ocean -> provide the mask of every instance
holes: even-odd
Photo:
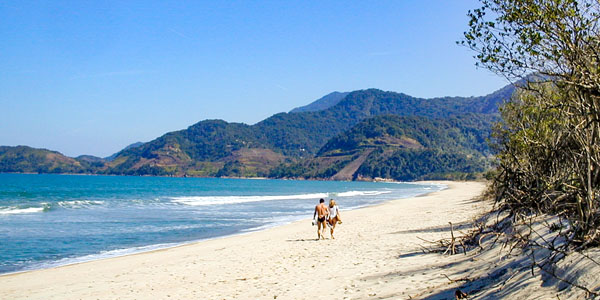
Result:
[[[0,174],[0,274],[39,269],[164,248],[197,241],[255,231],[311,217],[319,198],[336,199],[341,211],[377,204],[387,200],[411,197],[443,189],[443,185],[381,182],[354,182],[197,178],[56,175],[30,174]],[[314,231],[308,226],[307,231]]]

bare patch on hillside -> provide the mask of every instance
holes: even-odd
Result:
[[[354,175],[358,169],[364,162],[368,156],[375,149],[370,149],[365,151],[360,155],[360,156],[351,162],[349,163],[336,174],[330,178],[333,180],[352,180]]]

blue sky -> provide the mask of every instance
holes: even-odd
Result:
[[[333,91],[348,91],[371,88],[401,92],[418,97],[457,96],[475,96],[487,94],[505,85],[506,80],[474,66],[473,52],[455,44],[467,27],[467,11],[478,6],[475,0],[437,1],[428,0],[366,1],[56,1],[2,1],[0,5],[0,145],[26,145],[59,151],[70,156],[85,154],[107,156],[136,141],[149,141],[169,131],[183,129],[201,120],[215,119],[252,124],[277,113],[307,104]]]

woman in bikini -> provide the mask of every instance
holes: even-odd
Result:
[[[335,201],[336,200],[331,199],[329,203],[329,214],[328,223],[330,227],[331,239],[335,239],[333,234],[337,223],[342,223],[341,218],[341,216],[339,212],[339,209]]]

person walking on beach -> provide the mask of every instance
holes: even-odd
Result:
[[[319,203],[315,208],[315,210],[313,216],[313,220],[318,214],[317,224],[317,228],[318,240],[322,238],[322,239],[326,239],[325,238],[324,234],[326,225],[326,220],[329,215],[329,211],[328,206],[324,204],[325,200],[321,198],[319,201]]]
[[[339,212],[339,209],[334,199],[330,199],[329,206],[329,213],[328,224],[330,228],[330,232],[332,240],[333,239],[335,239],[333,234],[337,223],[342,223],[341,218],[341,216]]]

